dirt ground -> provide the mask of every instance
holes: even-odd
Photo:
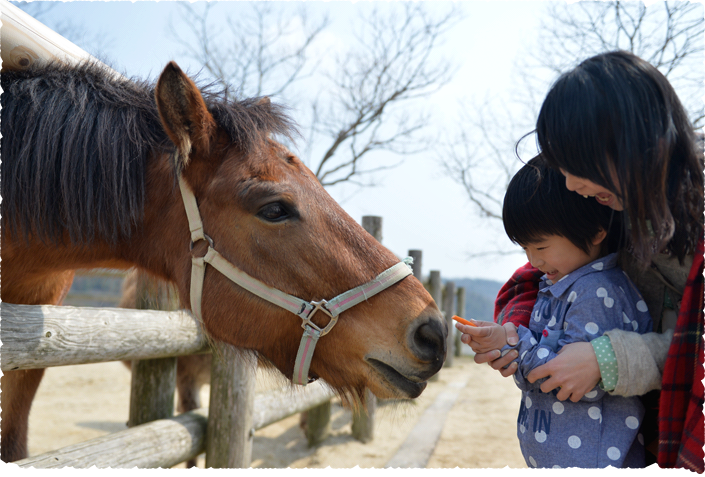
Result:
[[[320,446],[308,448],[297,414],[256,432],[253,446],[252,467],[261,469],[274,468],[383,468],[404,442],[421,414],[450,383],[468,380],[446,418],[445,425],[426,468],[525,468],[516,436],[516,418],[521,394],[511,379],[505,379],[486,365],[475,364],[470,356],[455,358],[454,367],[442,369],[437,380],[431,382],[419,399],[408,402],[383,402],[378,404],[373,442],[364,445],[351,437],[351,412],[334,402],[332,413],[332,435]],[[34,455],[124,429],[129,407],[130,372],[120,363],[98,364],[52,368],[47,370],[34,403],[30,417],[29,452]],[[270,385],[279,379],[260,375],[258,386]],[[202,402],[208,403],[206,386],[202,395]],[[203,466],[203,457],[198,464]]]

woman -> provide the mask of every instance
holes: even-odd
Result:
[[[557,398],[576,401],[601,381],[602,373],[610,366],[617,366],[617,382],[600,382],[612,394],[625,396],[642,395],[646,406],[658,411],[658,421],[645,422],[641,430],[660,467],[684,467],[703,473],[703,346],[703,147],[669,81],[654,67],[629,52],[617,51],[592,57],[558,79],[546,97],[539,115],[536,131],[540,148],[550,165],[563,173],[568,189],[585,196],[593,196],[601,204],[626,213],[623,237],[625,245],[620,252],[620,264],[645,297],[653,319],[654,333],[643,334],[614,330],[591,342],[566,345],[558,357],[528,375],[529,382],[548,377],[541,387],[543,393],[558,389]],[[508,335],[515,336],[514,324],[526,324],[535,299],[539,273],[528,264],[518,270],[497,296],[495,320],[506,325]],[[476,362],[488,362],[505,376],[515,373],[515,366],[501,369],[514,359],[511,353],[500,359],[498,350],[476,355]],[[472,346],[472,337],[464,334],[461,339]]]

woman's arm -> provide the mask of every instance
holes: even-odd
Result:
[[[612,394],[626,397],[642,395],[652,390],[661,388],[662,373],[667,353],[673,334],[672,329],[662,334],[654,332],[643,334],[621,330],[610,330],[605,333],[610,342],[616,358],[617,366],[617,381],[614,389],[607,389]],[[528,381],[533,383],[543,378],[549,378],[540,385],[543,392],[548,392],[560,387],[557,397],[561,400],[569,399],[575,403],[587,392],[591,390],[601,379],[601,374],[594,348],[590,343],[572,343],[565,345],[552,361],[533,370],[527,377]]]
[[[547,393],[559,387],[557,398],[562,401],[568,399],[576,403],[587,393],[594,389],[601,379],[600,370],[595,353],[591,344],[587,342],[576,342],[565,345],[551,361],[532,370],[527,376],[527,380],[532,383],[544,378],[549,378],[540,385],[541,391]]]
[[[612,330],[604,334],[608,336],[615,354],[618,370],[618,377],[616,385],[611,394],[622,396],[629,396],[642,395],[652,390],[661,389],[662,376],[667,354],[673,335],[673,330],[669,330],[663,333],[651,333],[641,334],[619,330]]]

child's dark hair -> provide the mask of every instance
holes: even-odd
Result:
[[[512,242],[525,245],[538,242],[550,235],[558,235],[566,238],[585,253],[589,253],[591,241],[602,229],[608,232],[607,248],[610,252],[616,250],[617,240],[608,233],[620,214],[605,206],[598,204],[594,198],[586,198],[566,188],[564,176],[558,171],[548,166],[544,158],[540,155],[532,159],[518,171],[509,183],[504,199],[502,216],[506,233]]]

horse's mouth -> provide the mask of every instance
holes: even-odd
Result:
[[[415,398],[420,395],[427,385],[427,381],[422,381],[417,378],[413,380],[415,377],[408,377],[400,373],[396,369],[389,365],[373,358],[367,358],[367,362],[378,372],[396,393],[400,393],[409,398]]]

